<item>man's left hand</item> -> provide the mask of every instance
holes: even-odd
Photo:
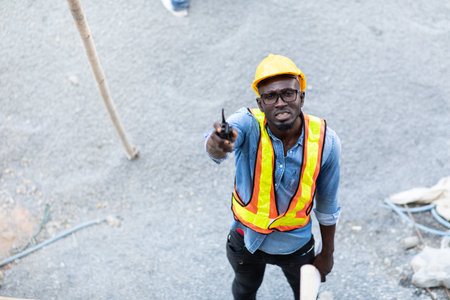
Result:
[[[321,281],[324,282],[326,281],[326,275],[330,273],[332,269],[334,264],[333,253],[329,254],[327,254],[323,252],[321,252],[316,256],[314,260],[313,265],[317,268],[321,275]]]

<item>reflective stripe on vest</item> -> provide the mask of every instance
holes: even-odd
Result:
[[[266,129],[266,123],[265,114],[258,109],[250,109],[250,111],[257,120],[260,126],[260,134],[254,173],[252,194],[250,200],[246,206],[237,191],[236,184],[232,197],[232,210],[236,219],[248,227],[258,232],[266,234],[273,232],[274,230],[283,231],[287,231],[303,227],[308,223],[310,217],[310,213],[315,192],[315,185],[320,169],[323,145],[325,138],[326,125],[325,121],[317,117],[309,115],[303,113],[303,121],[304,135],[302,169],[300,175],[299,182],[294,196],[290,199],[290,203],[286,212],[279,215],[276,206],[276,201],[274,185],[274,171],[275,157],[272,143]]]

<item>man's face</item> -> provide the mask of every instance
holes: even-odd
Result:
[[[274,104],[265,104],[261,98],[257,98],[257,102],[260,110],[264,112],[268,123],[272,131],[275,129],[281,131],[289,130],[294,126],[296,122],[300,122],[299,117],[304,100],[304,93],[298,92],[294,102],[286,102],[279,97]],[[261,83],[258,89],[260,95],[274,93],[281,93],[287,89],[300,90],[300,85],[297,78],[283,77],[274,77],[267,79]]]

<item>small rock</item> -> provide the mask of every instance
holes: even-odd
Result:
[[[107,216],[106,221],[109,226],[115,227],[119,227],[121,223],[118,217],[114,216]]]
[[[357,231],[361,231],[362,229],[362,227],[360,226],[352,226],[352,230]]]
[[[405,250],[418,246],[420,241],[419,242],[419,238],[416,236],[410,236],[412,237],[408,237],[404,239],[403,240],[403,247]]]
[[[73,84],[71,85],[77,86],[79,85],[79,81],[77,76],[71,75],[73,76],[70,76],[68,77],[69,81]]]

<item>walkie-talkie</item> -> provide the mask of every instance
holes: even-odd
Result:
[[[224,110],[222,107],[222,115],[221,132],[217,134],[223,139],[226,139],[231,142],[232,141],[233,133],[233,128],[226,122],[224,114]]]

